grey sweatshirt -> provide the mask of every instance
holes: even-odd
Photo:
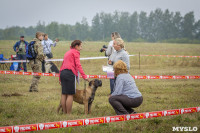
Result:
[[[129,69],[130,71],[130,65],[129,56],[125,50],[124,49],[120,49],[122,50],[116,51],[111,55],[110,59],[113,63],[114,66],[114,63],[120,60],[121,60],[126,63],[128,71]]]
[[[126,95],[130,98],[134,98],[141,97],[142,95],[138,89],[138,88],[135,83],[135,81],[131,75],[129,74],[119,74],[116,79],[114,88],[114,92],[110,95],[112,96],[119,95]]]

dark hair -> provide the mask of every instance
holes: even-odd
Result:
[[[49,35],[45,33],[44,36],[44,37]]]
[[[79,40],[74,40],[71,44],[71,48],[75,48],[76,45],[80,46],[82,42]]]

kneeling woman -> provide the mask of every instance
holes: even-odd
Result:
[[[75,95],[76,84],[76,80],[78,76],[78,71],[80,72],[84,80],[85,79],[86,81],[90,81],[89,80],[85,74],[80,63],[80,52],[82,49],[82,43],[80,40],[76,40],[71,43],[71,49],[67,52],[65,53],[64,58],[60,71],[60,80],[62,88],[61,102],[62,108],[64,113],[70,114],[72,109],[73,97],[74,93]]]
[[[109,101],[112,106],[114,109],[117,115],[128,114],[135,113],[133,109],[131,108],[135,108],[138,107],[142,104],[143,100],[143,99],[142,95],[138,89],[132,76],[128,73],[126,64],[122,61],[120,60],[116,62],[113,67],[114,67],[114,72],[116,79],[114,89],[114,91],[109,98]]]

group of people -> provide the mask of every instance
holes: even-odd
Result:
[[[25,37],[24,36],[20,36],[20,41],[16,42],[14,46],[13,47],[13,48],[16,53],[17,59],[20,60],[26,60],[26,47],[28,46],[28,42],[24,39]],[[44,34],[43,37],[44,35],[43,41],[42,39],[41,43],[43,47],[43,52],[46,56],[46,59],[50,59],[53,58],[53,55],[51,51],[51,47],[53,46],[55,47],[58,41],[58,39],[57,39],[53,42],[52,40],[48,38],[48,34]],[[48,73],[50,70],[51,65],[50,62],[44,62],[43,60],[42,65],[42,70],[43,74],[44,72]],[[24,73],[25,72],[27,72],[27,69],[26,62],[23,62]],[[21,62],[19,62],[18,65],[18,67],[16,71],[20,71],[21,69]]]
[[[30,42],[34,41],[34,49],[36,53],[37,54],[36,59],[32,60],[29,61],[29,63],[33,72],[49,72],[49,70],[51,66],[50,62],[46,61],[45,60],[45,59],[49,59],[53,57],[53,55],[51,52],[51,46],[53,46],[55,47],[58,41],[58,39],[57,39],[53,42],[52,40],[48,38],[48,34],[44,34],[43,32],[37,32],[35,38]],[[28,42],[24,40],[24,36],[20,36],[20,41],[16,42],[16,43],[13,47],[13,48],[16,53],[18,61],[19,60],[26,60],[26,47],[28,47]],[[39,76],[33,76],[32,82],[29,91],[32,92],[38,92],[38,83],[41,76],[37,75]],[[27,69],[26,62],[23,62],[24,73],[25,72],[27,72]],[[21,67],[21,62],[19,62],[18,66],[17,71],[20,71]]]
[[[143,101],[143,98],[141,93],[138,89],[133,78],[132,77],[129,73],[130,67],[130,62],[128,53],[125,48],[124,42],[119,33],[114,31],[111,35],[112,40],[109,44],[107,50],[105,47],[104,49],[105,53],[108,57],[108,65],[112,66],[114,70],[114,74],[115,78],[114,79],[110,79],[110,88],[111,92],[109,96],[109,102],[114,109],[117,115],[125,114],[129,114],[136,113],[132,108],[135,108],[141,105]],[[82,49],[82,43],[80,40],[76,40],[71,43],[71,45],[70,50],[65,53],[63,62],[60,71],[60,76],[59,80],[62,87],[61,103],[62,107],[64,113],[69,114],[70,114],[72,110],[73,96],[76,92],[76,80],[78,80],[79,71],[82,76],[84,80],[89,81],[89,80],[85,74],[80,63],[80,52]]]
[[[138,89],[133,78],[129,73],[130,67],[130,62],[128,53],[125,48],[124,42],[119,33],[114,31],[111,35],[112,41],[109,42],[108,49],[104,48],[105,54],[108,58],[108,65],[113,66],[114,74],[114,79],[110,79],[110,89],[109,102],[114,109],[117,115],[125,114],[129,114],[136,113],[133,108],[135,108],[141,105],[143,101],[143,98],[141,93]],[[73,96],[76,92],[76,83],[79,77],[79,73],[82,75],[83,79],[89,82],[89,80],[83,70],[80,61],[80,52],[82,49],[82,42],[79,40],[75,40],[71,43],[70,50],[65,53],[63,61],[60,70],[60,74],[59,81],[62,87],[61,103],[62,107],[64,113],[69,114],[71,113],[72,109],[73,100]],[[37,58],[29,62],[33,72],[37,72],[46,71],[50,68],[49,63],[44,61],[53,57],[51,50],[51,46],[55,47],[58,40],[54,41],[54,42],[48,38],[48,34],[45,34],[41,32],[37,32],[35,38],[31,41],[34,41],[34,49],[37,54]],[[29,43],[24,40],[24,36],[20,36],[20,41],[15,44],[13,48],[17,52],[17,56],[19,60],[26,60],[26,48]],[[35,76],[34,74],[30,88],[29,92],[38,92],[38,84],[40,77],[39,75]],[[24,61],[24,71],[27,71],[26,63]],[[17,70],[20,71],[20,63]]]

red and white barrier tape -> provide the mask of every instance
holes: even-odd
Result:
[[[158,56],[171,57],[181,57],[194,58],[200,58],[200,56],[190,56],[176,55],[139,55],[142,56]]]
[[[150,76],[146,75],[144,76],[131,76],[135,79],[200,79],[200,76],[195,75],[193,76],[174,76],[176,75],[169,76],[165,75],[159,76]],[[5,74],[20,75],[27,75],[42,76],[48,76],[59,77],[59,74],[55,73],[43,73],[25,72],[9,71],[0,71],[0,74]],[[108,75],[87,75],[87,78],[91,78],[104,79],[111,79],[106,76]],[[82,78],[82,76],[79,77]]]
[[[176,55],[139,55],[142,56],[157,56],[172,57],[185,57],[196,58],[200,58],[200,56],[190,56]],[[8,63],[19,62],[23,63],[21,62],[30,62],[27,60],[3,60],[5,61],[0,61],[0,63]],[[86,60],[101,59],[105,59],[109,57],[102,56],[100,57],[92,57],[80,58],[80,60]],[[45,61],[63,61],[63,59],[48,59]],[[131,56],[137,56],[135,55],[128,55]]]
[[[7,63],[20,62],[29,62],[29,60],[3,60],[5,61],[0,61],[0,63]],[[106,56],[102,57],[92,57],[80,58],[80,60],[86,60],[99,59],[104,59],[109,57],[104,57]],[[46,59],[48,60],[44,60],[47,61],[63,61],[63,59]],[[131,55],[129,56],[133,56],[135,55]]]
[[[21,62],[29,62],[29,60],[3,60],[5,61],[0,61],[0,63],[8,63],[19,62],[23,63]],[[80,58],[80,60],[88,60],[101,59],[107,59],[108,57],[103,56],[101,57],[92,57]],[[48,60],[44,60],[47,61],[63,61],[63,59],[46,59]],[[131,56],[136,56],[134,55],[128,55]]]
[[[150,118],[167,116],[174,115],[185,114],[189,113],[200,112],[200,107],[192,107],[190,108],[185,108],[169,110],[162,111],[150,112],[134,114],[123,115],[111,116],[102,117],[94,118],[83,119],[75,120],[62,121],[54,122],[42,123],[25,125],[11,126],[4,127],[0,127],[0,133],[12,133],[19,132],[36,131],[52,129],[62,128],[80,126],[89,125],[107,123],[116,122],[133,120],[144,119]]]

